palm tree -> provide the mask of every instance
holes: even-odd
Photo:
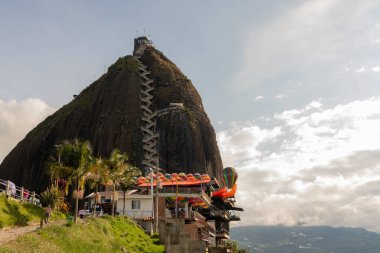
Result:
[[[84,188],[84,184],[86,180],[86,175],[90,167],[92,158],[92,147],[88,141],[79,141],[77,138],[72,141],[65,140],[59,146],[58,144],[57,149],[59,157],[59,161],[51,165],[51,176],[64,175],[67,177],[66,191],[66,195],[70,186],[73,186],[77,193],[77,196],[74,196],[75,200],[75,207],[74,222],[78,221],[77,220],[78,210],[79,194],[80,190]]]
[[[60,178],[68,178],[72,170],[72,168],[66,166],[65,164],[61,163],[61,152],[62,154],[64,148],[63,144],[59,144],[61,145],[56,145],[56,147],[58,155],[58,161],[53,157],[50,158],[51,160],[48,165],[48,173],[50,176],[50,181],[55,183],[51,183],[51,185],[53,185],[58,188],[58,184],[60,180]]]
[[[126,193],[131,187],[131,186],[135,184],[135,178],[141,175],[141,171],[137,168],[133,166],[129,166],[126,171],[124,175],[124,180],[125,181],[121,182],[120,187],[123,192],[123,216],[125,213],[125,207],[126,197]]]
[[[111,213],[113,217],[114,215],[115,201],[115,195],[116,187],[120,186],[121,184],[130,182],[133,176],[132,175],[136,174],[135,170],[133,169],[134,172],[132,174],[132,166],[131,165],[127,163],[129,157],[125,154],[121,153],[118,149],[114,149],[111,154],[109,159],[107,161],[109,171],[109,175],[110,185],[111,183],[113,188],[112,199],[112,209]]]
[[[95,186],[94,199],[94,208],[93,215],[94,217],[96,212],[97,198],[98,188],[99,184],[106,184],[109,180],[109,171],[106,162],[101,158],[94,158],[92,162],[89,170],[86,176],[88,180],[92,181]]]

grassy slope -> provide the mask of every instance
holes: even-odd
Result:
[[[148,252],[146,253],[164,252],[164,246],[153,244],[153,240],[140,229],[136,226],[134,222],[126,218],[120,217],[115,218],[109,217],[101,218],[87,218],[85,224],[75,224],[71,226],[66,226],[52,225],[41,230],[35,233],[30,233],[20,237],[18,239],[7,244],[2,248],[0,248],[0,253],[9,252],[52,252],[56,253],[65,252],[126,252],[131,253],[136,252]]]
[[[20,226],[24,226],[32,222],[39,222],[43,214],[43,210],[39,207],[31,204],[25,203],[20,203],[14,200],[8,200],[4,195],[0,195],[0,228],[7,227]]]

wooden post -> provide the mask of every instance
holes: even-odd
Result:
[[[152,203],[151,220],[151,235],[153,235],[154,231],[155,212],[153,211],[155,210],[154,205],[154,197],[153,180],[153,176],[154,172],[152,168],[149,167],[151,174],[150,183],[151,191]]]
[[[158,175],[159,171],[159,159],[157,156],[156,171],[156,191],[157,189],[156,196],[156,208],[155,213],[156,217],[155,226],[155,233],[158,233],[159,231],[159,219],[158,214],[159,196],[159,179]]]
[[[24,199],[24,189],[25,188],[21,187],[20,194],[20,199],[22,203]]]
[[[33,190],[32,195],[32,204],[35,204],[35,193]]]
[[[185,217],[186,219],[189,218],[189,209],[188,202],[185,202]]]
[[[11,181],[7,180],[6,185],[6,196],[8,197],[10,194],[10,188],[9,190],[10,186],[10,183],[9,182]]]

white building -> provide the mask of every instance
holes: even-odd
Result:
[[[125,215],[135,219],[138,224],[143,227],[146,231],[150,232],[152,228],[153,212],[153,200],[152,195],[148,194],[137,194],[135,190],[125,192],[119,191],[115,191],[115,215]],[[110,214],[112,209],[112,191],[105,192],[98,192],[101,198],[101,203],[104,213]],[[94,203],[94,192],[85,198],[88,204],[92,207]]]

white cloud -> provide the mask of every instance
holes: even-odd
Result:
[[[35,98],[30,98],[20,102],[13,100],[7,102],[0,100],[0,147],[0,163],[3,159],[16,145],[30,130],[43,120],[49,115],[53,113],[56,109],[49,106],[43,101],[39,99]]]
[[[288,95],[283,94],[279,94],[275,96],[275,99],[281,99],[288,98]]]
[[[366,71],[366,67],[365,69],[363,66],[355,70],[356,73],[362,73]]]
[[[260,95],[261,96],[257,96],[253,99],[256,101],[258,101],[264,99],[264,97]]]
[[[367,70],[370,71],[368,70],[375,72],[380,72],[380,66],[375,66],[371,68],[368,68],[368,69],[362,66],[354,71],[357,73],[363,73],[367,71]]]
[[[378,217],[377,211],[380,207],[380,110],[380,97],[375,97],[370,99],[339,105],[328,109],[320,102],[315,101],[302,108],[277,114],[262,123],[244,123],[241,128],[237,123],[229,130],[219,132],[217,136],[225,166],[235,166],[239,172],[239,184],[238,202],[246,211],[243,215],[244,223],[272,225],[276,224],[291,225],[301,224],[316,225],[363,226],[372,230],[380,231],[380,225],[374,222]]]
[[[349,0],[308,0],[295,2],[277,15],[259,26],[252,26],[248,33],[244,51],[244,56],[242,60],[241,71],[236,74],[234,81],[242,91],[253,86],[265,86],[269,88],[268,83],[272,84],[271,89],[276,85],[278,89],[283,88],[282,80],[292,77],[299,79],[302,83],[327,83],[327,80],[344,78],[338,74],[337,68],[345,69],[343,63],[348,61],[361,62],[371,64],[375,56],[371,53],[373,49],[369,42],[373,40],[374,36],[378,36],[378,30],[373,21],[376,17],[372,12],[380,7],[378,1],[374,0],[361,1]],[[331,86],[328,91],[331,95]]]

